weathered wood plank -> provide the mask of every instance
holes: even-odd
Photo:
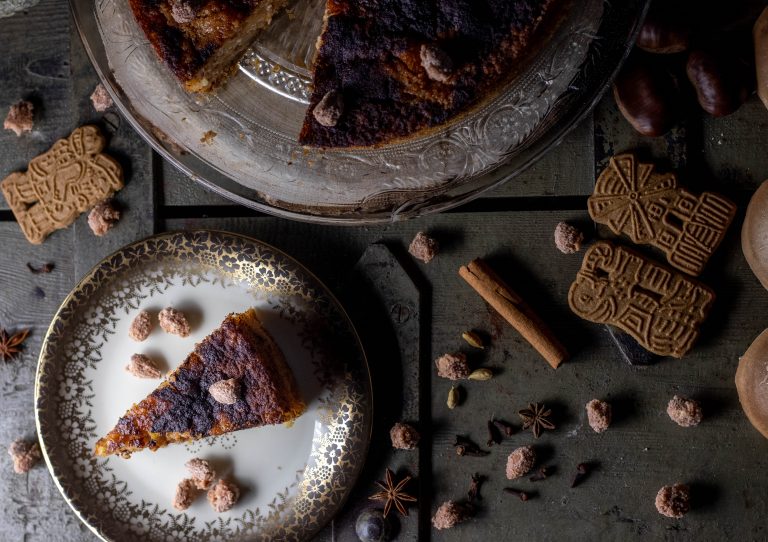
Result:
[[[582,257],[561,255],[552,244],[552,232],[558,220],[586,223],[586,212],[532,212],[509,214],[483,213],[441,215],[386,227],[345,229],[290,223],[274,218],[183,220],[167,222],[166,228],[212,227],[243,232],[271,242],[306,263],[341,294],[346,288],[338,279],[370,242],[382,240],[404,248],[417,229],[426,229],[443,242],[443,251],[431,265],[418,265],[433,291],[432,354],[466,348],[459,335],[466,329],[479,329],[491,337],[491,346],[484,352],[470,351],[473,361],[495,368],[499,374],[490,382],[466,382],[467,402],[451,412],[444,405],[450,382],[432,377],[434,508],[444,499],[462,499],[473,471],[489,475],[481,513],[467,526],[440,534],[440,540],[462,540],[499,535],[523,539],[602,538],[628,539],[643,535],[659,540],[675,528],[677,540],[695,540],[759,536],[761,518],[768,507],[765,495],[757,489],[766,483],[767,464],[762,437],[752,429],[737,403],[733,380],[737,359],[766,324],[753,316],[768,311],[768,295],[751,274],[740,254],[737,223],[704,279],[715,288],[721,301],[716,305],[699,346],[685,360],[667,360],[648,368],[629,367],[620,359],[602,328],[578,320],[568,310],[565,296]],[[484,256],[528,299],[572,351],[574,358],[555,372],[455,274],[459,266],[478,256]],[[529,401],[545,401],[555,408],[559,429],[534,442],[529,434],[516,434],[485,458],[458,458],[449,444],[454,434],[463,433],[485,443],[485,420],[493,414],[517,422],[516,411]],[[503,477],[506,456],[516,445],[535,444],[543,462],[558,466],[557,474],[543,483],[509,482]],[[670,522],[657,514],[652,501],[661,485],[685,480],[694,486],[696,509],[684,519]],[[674,425],[665,415],[666,402],[677,392],[701,399],[707,416],[701,427],[685,430]],[[595,396],[614,402],[616,425],[604,435],[593,434],[586,423],[584,404]],[[577,462],[598,461],[601,467],[580,488],[568,488]],[[524,504],[501,493],[507,485],[539,493],[535,500]]]
[[[72,74],[71,114],[70,125],[97,124],[110,139],[106,152],[119,161],[123,167],[125,178],[125,187],[116,195],[115,200],[122,213],[121,219],[115,228],[102,238],[94,236],[87,223],[87,212],[78,218],[74,226],[74,246],[76,275],[81,276],[104,257],[124,245],[152,234],[155,230],[155,191],[154,176],[155,160],[159,160],[150,147],[113,108],[103,114],[95,112],[89,98],[99,81],[76,32],[72,32],[70,45]]]
[[[29,328],[31,332],[23,351],[18,357],[6,363],[0,362],[0,403],[3,413],[0,423],[0,498],[0,540],[29,540],[40,541],[54,539],[69,542],[92,540],[92,536],[71,511],[56,487],[43,463],[24,475],[14,474],[6,449],[15,438],[35,438],[34,405],[34,381],[38,353],[50,320],[75,280],[71,249],[73,239],[72,230],[58,232],[49,238],[43,246],[34,246],[28,243],[14,222],[1,222],[0,227],[0,244],[6,257],[0,261],[0,327],[13,331]],[[26,267],[27,261],[37,266],[47,262],[55,263],[55,269],[49,274],[34,275]]]
[[[0,130],[0,180],[13,171],[25,169],[29,160],[48,149],[55,140],[68,134],[70,125],[68,99],[71,88],[69,64],[70,18],[68,4],[57,0],[45,0],[28,11],[0,20],[0,40],[3,53],[0,57],[0,71],[3,75],[0,87],[0,120],[4,119],[10,106],[21,99],[29,99],[35,105],[35,125],[33,131],[18,137],[10,130]],[[5,199],[0,196],[0,209],[8,209]]]

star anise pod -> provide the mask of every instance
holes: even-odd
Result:
[[[417,502],[416,498],[405,493],[404,488],[412,478],[411,476],[405,476],[400,482],[394,483],[394,474],[391,469],[387,468],[385,482],[379,481],[375,483],[383,490],[369,497],[370,500],[386,500],[383,515],[387,516],[393,505],[397,508],[398,512],[404,516],[408,516],[408,511],[405,504],[407,502]]]
[[[10,336],[4,329],[0,329],[0,357],[7,362],[20,352],[22,344],[26,339],[29,333],[29,330],[25,330]]]
[[[555,426],[551,420],[551,409],[546,408],[545,404],[533,403],[529,403],[527,408],[517,412],[523,421],[523,430],[531,429],[534,437],[539,438],[543,429],[550,430],[554,430]]]

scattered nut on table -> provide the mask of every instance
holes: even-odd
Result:
[[[91,210],[88,216],[88,224],[94,234],[100,237],[105,235],[108,231],[114,227],[121,217],[121,213],[114,205],[112,201],[107,200],[99,203]]]
[[[190,333],[190,325],[185,315],[181,312],[171,307],[166,307],[160,311],[158,317],[159,325],[165,332],[183,337],[187,337]]]
[[[128,331],[128,334],[130,338],[138,342],[146,340],[151,333],[154,327],[151,315],[148,311],[142,310],[136,315],[132,321]]]
[[[536,461],[536,453],[532,446],[524,446],[516,449],[508,456],[506,467],[506,477],[511,480],[523,477],[533,469]]]
[[[90,97],[90,99],[94,108],[97,112],[103,112],[113,106],[114,102],[106,89],[102,83],[98,83]]]
[[[162,374],[153,360],[144,354],[132,354],[129,364],[125,368],[125,370],[137,378],[152,379],[162,378]]]
[[[4,129],[13,131],[17,136],[21,136],[21,134],[32,130],[34,123],[34,107],[32,103],[28,101],[22,100],[12,105],[9,110],[3,124]]]
[[[467,356],[461,352],[454,352],[452,353],[444,354],[435,360],[435,365],[437,368],[437,376],[451,380],[460,380],[468,377],[470,372],[467,362]]]
[[[412,425],[405,423],[399,422],[394,424],[390,431],[390,436],[393,448],[407,450],[413,449],[417,447],[420,439],[420,434]]]
[[[690,488],[684,484],[676,483],[678,484],[663,486],[658,492],[655,501],[655,505],[658,512],[662,515],[672,518],[682,518],[690,509]]]
[[[451,501],[446,501],[440,505],[432,519],[432,524],[434,528],[440,530],[452,528],[457,525],[465,521],[471,517],[471,510],[465,505]]]
[[[408,251],[413,257],[425,263],[430,263],[439,252],[439,243],[434,239],[423,232],[418,232],[410,244]]]
[[[588,420],[590,427],[597,433],[605,432],[610,426],[612,419],[612,408],[609,403],[597,399],[593,399],[586,404]]]
[[[682,427],[691,427],[699,425],[702,420],[703,414],[701,406],[699,402],[695,400],[675,395],[669,402],[667,408],[667,412],[670,418],[676,423]]]
[[[22,439],[16,439],[9,447],[8,452],[12,459],[14,471],[20,474],[27,473],[42,457],[42,453],[39,445],[37,441],[29,441]]]
[[[554,233],[554,239],[557,249],[564,254],[572,254],[579,251],[584,241],[584,234],[577,228],[565,222],[559,222],[556,227]]]
[[[219,513],[225,512],[231,509],[237,502],[240,495],[240,491],[237,485],[230,481],[221,479],[207,491],[207,499],[214,510]]]

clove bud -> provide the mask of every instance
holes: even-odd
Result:
[[[517,496],[520,500],[524,502],[528,500],[530,498],[529,494],[523,491],[517,490],[513,488],[505,488],[502,490],[506,493],[511,494]]]
[[[574,477],[570,487],[573,488],[580,484],[587,476],[589,474],[590,468],[588,464],[584,463],[580,463],[577,467],[577,471]]]

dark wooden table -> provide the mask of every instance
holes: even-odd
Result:
[[[80,124],[95,121],[111,136],[108,151],[121,161],[127,172],[126,187],[116,196],[125,213],[119,225],[105,238],[93,237],[83,216],[72,227],[54,234],[41,247],[27,244],[4,201],[0,201],[0,327],[33,330],[22,356],[0,366],[0,449],[18,437],[34,437],[33,382],[40,343],[54,311],[77,280],[96,262],[126,243],[157,232],[176,229],[214,228],[246,233],[285,250],[315,271],[342,299],[351,297],[346,281],[359,258],[372,243],[382,242],[401,255],[417,230],[427,230],[443,243],[443,251],[432,264],[415,266],[421,301],[421,340],[401,352],[404,373],[414,376],[400,390],[377,389],[377,401],[394,395],[417,407],[404,414],[416,420],[427,436],[418,455],[387,453],[387,428],[399,415],[385,408],[375,421],[374,450],[350,507],[359,507],[391,460],[420,474],[421,511],[404,521],[402,539],[468,540],[659,539],[690,540],[767,539],[768,443],[749,425],[738,404],[733,379],[739,356],[768,323],[768,295],[747,268],[738,243],[744,208],[752,191],[768,174],[768,113],[755,98],[728,119],[692,118],[664,138],[648,139],[633,134],[608,98],[552,152],[527,172],[483,198],[453,211],[409,222],[373,227],[332,227],[285,221],[238,207],[196,185],[155,154],[113,109],[102,115],[93,111],[88,98],[97,82],[63,0],[45,0],[28,11],[0,21],[0,113],[19,98],[32,99],[39,111],[34,132],[19,138],[9,131],[0,131],[0,177],[24,168],[29,160]],[[739,202],[740,215],[703,279],[716,289],[719,298],[696,350],[683,360],[665,360],[652,367],[633,367],[623,363],[604,329],[578,320],[567,310],[566,293],[582,258],[558,253],[551,239],[556,222],[569,219],[594,231],[584,208],[596,175],[611,154],[633,148],[680,170],[684,182],[696,189],[715,188]],[[43,465],[24,475],[13,474],[9,456],[0,452],[0,541],[82,541],[95,539],[69,509]],[[487,256],[541,313],[576,355],[555,372],[510,328],[502,321],[456,276],[459,266],[478,256]],[[556,475],[537,485],[508,483],[504,477],[505,457],[513,447],[532,442],[528,434],[516,434],[486,458],[457,458],[451,446],[453,435],[459,432],[485,442],[484,421],[493,414],[516,421],[516,411],[530,401],[543,401],[555,407],[559,428],[536,442],[546,464],[557,465]],[[482,359],[499,373],[490,383],[467,383],[467,401],[452,412],[444,405],[450,382],[435,377],[430,360],[461,345],[460,332],[471,328],[483,330],[493,338]],[[463,498],[473,471],[487,475],[481,510],[473,521],[452,531],[432,532],[428,521],[440,501]],[[653,499],[660,486],[679,481],[692,485],[695,509],[681,521],[663,518],[654,510]],[[668,399],[678,393],[702,400],[706,420],[697,428],[683,429],[673,424],[664,412]],[[587,425],[584,404],[595,396],[613,402],[616,424],[604,435],[595,435]],[[353,540],[347,513],[319,536],[321,540]],[[579,488],[568,488],[576,465],[587,460],[600,466]],[[536,491],[536,498],[524,503],[501,492],[509,484]],[[51,262],[57,267],[50,275],[31,275],[24,264]],[[379,374],[392,370],[374,351],[370,362]]]

